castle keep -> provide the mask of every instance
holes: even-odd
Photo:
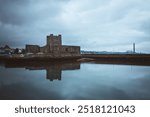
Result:
[[[62,45],[62,42],[61,35],[55,36],[53,34],[49,34],[51,35],[47,36],[47,44],[45,46],[41,47],[37,45],[26,45],[26,52],[29,56],[40,57],[67,57],[80,56],[80,46],[72,46]]]

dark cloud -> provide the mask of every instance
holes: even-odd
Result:
[[[40,0],[20,0],[3,0],[1,1],[0,2],[0,20],[2,24],[6,24],[19,25],[23,24],[26,25],[28,23],[32,24],[33,23],[38,21],[39,20],[43,20],[49,18],[49,16],[53,17],[59,13],[61,3],[57,1],[54,2],[54,0],[47,1],[47,0],[44,2]]]
[[[58,19],[56,18],[59,13],[60,15],[61,9],[61,5],[65,2],[67,2],[67,0],[64,1],[64,2],[56,0],[47,0],[43,2],[44,1],[38,0],[21,0],[23,1],[17,0],[3,0],[1,1],[0,2],[0,45],[3,45],[8,44],[14,46],[19,46],[25,47],[23,46],[27,43],[36,43],[37,41],[37,44],[44,43],[43,40],[43,38],[45,38],[47,34],[56,32],[56,35],[59,29],[61,28],[57,28],[60,26],[57,22]]]
[[[82,0],[43,0],[1,0],[0,3],[0,45],[4,44],[7,42],[14,46],[18,45],[23,46],[27,43],[32,43],[42,45],[45,43],[45,37],[50,33],[59,34],[63,34],[63,43],[68,44],[81,45],[82,49],[93,50],[105,50],[112,51],[112,46],[114,51],[125,51],[129,49],[133,42],[139,46],[136,46],[139,50],[144,52],[149,52],[150,48],[146,43],[150,43],[149,40],[150,36],[149,32],[150,28],[150,22],[149,24],[150,14],[149,2],[148,0],[144,2],[141,0],[138,1],[134,0],[130,1],[130,0],[123,1],[123,0],[115,0],[101,1],[94,0],[92,1],[86,0],[80,1]]]
[[[1,0],[0,3],[0,20],[2,24],[14,24],[12,25],[21,24],[25,22],[23,21],[27,18],[25,18],[25,14],[21,13],[24,11],[26,11],[28,3],[29,3],[29,0],[20,0],[22,1],[18,0]]]

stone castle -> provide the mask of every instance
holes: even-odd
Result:
[[[57,35],[49,34],[51,35],[47,36],[47,44],[45,46],[41,47],[37,45],[26,45],[26,49],[25,49],[27,54],[30,55],[38,57],[69,57],[80,56],[80,46],[72,46],[62,45],[62,38],[61,38],[62,36],[61,35],[55,36]]]

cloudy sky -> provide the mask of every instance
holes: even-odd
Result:
[[[25,47],[25,44],[37,44],[43,46],[46,42],[46,36],[52,33],[56,35],[58,34],[62,34],[63,42],[64,45],[80,45],[82,50],[87,50],[110,51],[124,51],[132,49],[132,44],[136,42],[136,48],[138,52],[150,52],[150,0],[0,0],[0,46],[8,44],[12,47]]]

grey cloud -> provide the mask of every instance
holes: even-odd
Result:
[[[64,3],[64,2],[56,0],[47,0],[43,2],[42,0],[21,0],[23,1],[17,0],[3,0],[1,1],[0,2],[0,45],[8,44],[14,46],[24,46],[25,43],[31,43],[40,42],[36,44],[38,44],[42,42],[42,44],[44,43],[42,38],[45,38],[47,34],[48,34],[51,32],[57,32],[54,30],[58,30],[59,25],[57,22],[57,16],[61,11],[61,5],[65,4]],[[67,0],[64,1],[67,2]]]
[[[137,49],[138,49],[144,52],[145,50],[149,51],[150,48],[146,46],[149,42],[150,36],[149,32],[150,28],[150,22],[149,24],[150,15],[149,0],[144,1],[140,0],[105,0],[107,1],[99,0],[100,1],[95,0],[91,1],[87,0],[41,0],[5,0],[1,0],[0,3],[0,44],[1,44],[7,41],[13,45],[18,45],[23,46],[27,43],[32,43],[42,45],[45,43],[45,38],[47,34],[51,33],[58,34],[58,33],[63,35],[63,43],[66,44],[77,45],[81,45],[81,49],[96,50],[112,50],[113,47],[115,51],[124,51],[129,50],[131,46],[134,41],[137,45]],[[11,35],[11,38],[7,35]]]
[[[28,0],[20,0],[22,1],[18,0],[1,0],[0,3],[0,21],[5,24],[19,24],[23,23],[23,19],[24,19],[21,10],[22,12],[24,8],[25,11],[25,7],[28,3]]]
[[[26,25],[28,23],[32,24],[32,23],[37,21],[39,20],[43,20],[50,17],[50,16],[53,17],[58,14],[59,14],[61,5],[61,3],[57,1],[51,0],[49,1],[47,0],[43,2],[42,0],[20,0],[22,1],[18,0],[2,0],[0,3],[0,19],[2,23],[7,24],[12,24],[17,25],[24,24]]]

